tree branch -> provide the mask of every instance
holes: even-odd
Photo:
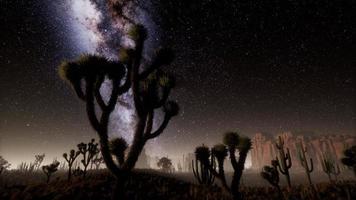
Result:
[[[169,114],[165,113],[164,119],[162,123],[158,129],[154,132],[153,133],[145,134],[145,139],[148,140],[156,137],[160,135],[167,126],[171,118],[171,116]]]

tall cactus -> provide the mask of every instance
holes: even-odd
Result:
[[[286,177],[287,183],[289,188],[291,188],[291,181],[289,171],[292,165],[292,162],[290,154],[289,148],[286,148],[287,152],[288,153],[285,153],[284,146],[284,141],[280,135],[278,138],[278,140],[275,145],[279,152],[279,159],[277,155],[276,159],[278,162],[278,168],[280,172],[281,173]]]
[[[309,184],[312,185],[311,177],[310,175],[312,171],[313,173],[313,160],[314,159],[310,158],[310,165],[308,162],[306,156],[307,150],[304,146],[302,142],[301,142],[297,145],[299,158],[301,164],[305,171],[308,179]]]
[[[344,151],[344,155],[345,157],[341,159],[341,162],[345,165],[352,169],[353,170],[355,177],[356,175],[356,145],[353,146],[349,148]]]
[[[335,177],[335,181],[337,181],[337,177],[340,173],[340,169],[338,164],[330,157],[332,156],[326,155],[325,154],[322,156],[321,165],[323,170],[327,175],[330,182],[333,182],[331,175],[334,175]]]
[[[209,166],[211,166],[215,171],[216,166],[214,157],[211,154],[209,148],[203,145],[201,146],[196,148],[195,154],[196,158],[194,162],[194,160],[192,160],[192,164],[193,174],[200,184],[207,185],[212,185],[214,181],[215,178],[209,169],[208,165],[204,165],[205,160],[209,160]]]

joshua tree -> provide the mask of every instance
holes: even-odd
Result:
[[[224,169],[224,162],[228,154],[228,152],[227,147],[223,144],[216,144],[211,151],[213,161],[215,157],[216,161],[217,159],[218,165],[218,169],[217,173],[223,185],[226,185],[223,187],[227,187],[227,186]],[[215,171],[215,167],[213,166],[214,171]]]
[[[1,156],[0,157],[0,174],[1,176],[2,172],[9,168],[11,165],[10,163]]]
[[[240,182],[248,152],[251,148],[251,140],[246,137],[240,137],[238,133],[234,132],[229,132],[224,135],[223,142],[224,140],[225,148],[223,148],[224,145],[217,145],[213,148],[212,152],[213,156],[217,158],[219,167],[219,172],[216,171],[210,161],[208,156],[203,156],[200,161],[209,168],[211,172],[216,178],[220,180],[224,189],[232,194],[234,200],[241,199],[242,197],[239,191]],[[234,171],[232,179],[231,186],[229,187],[226,182],[224,173],[223,168],[223,162],[226,157],[226,147],[229,153],[230,161],[232,165]],[[238,161],[235,154],[238,149],[239,156]]]
[[[209,169],[209,166],[212,166],[215,171],[216,166],[215,161],[215,157],[211,156],[209,148],[203,145],[201,146],[196,148],[195,153],[196,158],[194,163],[194,160],[192,160],[192,164],[193,174],[200,184],[209,185],[213,184],[215,178],[212,173]],[[204,165],[203,163],[206,159],[210,161],[209,165]]]
[[[157,163],[157,166],[164,172],[170,172],[172,169],[172,163],[171,159],[170,159],[167,157],[162,157],[162,159],[161,157]]]
[[[45,156],[44,152],[43,154],[35,155],[34,168],[36,170],[38,170],[40,167],[45,157]]]
[[[247,155],[252,146],[251,141],[249,138],[239,136],[238,133],[234,132],[230,132],[226,133],[223,140],[228,149],[231,163],[234,170],[234,172],[231,185],[231,191],[234,198],[235,199],[241,199],[241,195],[239,191],[240,179],[241,179],[244,168]],[[235,153],[237,149],[239,153],[239,157],[237,161],[235,154]]]
[[[57,161],[53,161],[53,163],[51,164],[42,166],[42,169],[45,174],[46,174],[47,178],[46,182],[49,183],[50,181],[51,176],[58,170],[58,167],[60,163]]]
[[[341,159],[341,162],[345,165],[349,167],[353,170],[355,177],[356,175],[356,146],[353,146],[349,148],[344,151],[344,155],[345,157]]]
[[[60,75],[71,84],[78,97],[86,103],[87,115],[92,126],[99,136],[101,152],[107,167],[116,177],[118,181],[117,189],[119,194],[123,195],[124,183],[126,182],[128,174],[134,167],[137,160],[146,142],[160,135],[164,130],[173,116],[177,116],[179,108],[177,104],[172,101],[168,101],[169,94],[174,85],[174,78],[160,69],[162,66],[170,64],[173,60],[173,55],[171,51],[166,49],[160,49],[150,63],[142,61],[142,54],[145,41],[147,37],[146,29],[141,25],[133,25],[128,34],[135,44],[135,49],[121,50],[119,61],[110,61],[105,58],[92,55],[83,56],[78,60],[74,62],[64,62],[60,67]],[[134,131],[133,141],[122,165],[117,165],[114,161],[110,152],[108,136],[108,128],[110,116],[115,108],[121,94],[127,93],[129,89],[132,94],[134,106],[136,113],[136,120]],[[155,112],[158,109],[162,109],[164,113],[164,118],[157,130],[152,131]],[[111,91],[108,96],[99,91],[104,82],[111,84]],[[95,111],[98,106],[100,112]],[[100,113],[100,117],[96,114]]]
[[[72,173],[72,167],[74,162],[79,155],[80,153],[80,151],[76,151],[73,149],[72,149],[69,154],[69,157],[67,153],[64,153],[63,156],[66,161],[68,164],[68,181],[70,181]]]
[[[278,162],[278,168],[280,172],[281,173],[285,176],[288,184],[288,187],[291,188],[291,182],[289,172],[290,167],[291,169],[292,164],[292,160],[291,160],[289,148],[286,148],[287,152],[288,153],[285,153],[284,146],[284,142],[281,136],[280,137],[279,135],[278,140],[275,145],[279,152],[279,159],[277,155],[276,159]]]
[[[326,173],[328,177],[330,182],[333,182],[331,175],[333,175],[335,176],[335,180],[337,181],[337,177],[340,173],[340,169],[338,164],[330,157],[332,156],[327,155],[323,155],[323,157],[321,161],[322,168],[324,172],[325,173]]]
[[[262,178],[266,180],[274,187],[278,190],[280,197],[280,199],[283,199],[283,194],[280,188],[279,183],[279,173],[277,168],[278,164],[278,161],[276,160],[272,160],[271,162],[272,166],[264,166],[261,173]]]
[[[313,170],[313,161],[311,157],[310,159],[310,163],[309,165],[306,156],[307,149],[304,146],[302,142],[300,142],[298,146],[298,153],[300,162],[303,168],[304,168],[307,175],[308,181],[311,186],[312,184],[312,183],[311,179],[310,174]]]
[[[85,178],[87,171],[87,169],[91,161],[94,157],[95,155],[99,153],[98,144],[99,143],[95,143],[95,139],[92,139],[88,144],[82,143],[81,143],[77,145],[79,153],[82,154],[83,158],[81,161],[84,167],[83,172],[83,177]]]

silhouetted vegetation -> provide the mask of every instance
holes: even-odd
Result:
[[[279,177],[279,173],[277,168],[278,164],[278,161],[276,160],[272,160],[271,163],[272,166],[264,166],[261,173],[261,177],[266,180],[274,187],[277,189],[280,197],[280,199],[284,199],[283,194],[280,187],[279,182],[280,181]]]
[[[78,150],[82,156],[82,158],[81,162],[83,165],[83,177],[85,178],[87,173],[87,169],[93,158],[99,153],[98,144],[99,143],[95,143],[95,139],[93,139],[88,143],[81,143],[77,145],[78,149]]]
[[[216,170],[215,157],[210,155],[210,151],[209,148],[202,145],[201,147],[197,147],[195,151],[195,163],[193,159],[192,162],[192,166],[193,174],[200,184],[207,185],[212,185],[214,182],[215,177],[209,169],[209,166],[212,166],[213,170]],[[204,166],[203,161],[207,159],[211,161],[209,165],[205,165]]]
[[[45,174],[47,178],[46,181],[48,184],[50,181],[50,179],[53,174],[58,171],[58,167],[60,163],[59,162],[55,160],[55,161],[52,162],[54,163],[50,163],[52,164],[42,166],[42,170]]]
[[[0,157],[0,175],[7,169],[11,166],[11,164],[1,156]]]
[[[249,138],[240,136],[237,132],[226,132],[223,139],[224,145],[215,145],[212,150],[213,154],[210,154],[209,149],[203,146],[196,148],[196,155],[200,162],[204,165],[208,167],[211,172],[221,183],[224,190],[231,193],[234,200],[243,198],[239,190],[240,183],[243,171],[245,167],[245,163],[247,156],[247,154],[251,148],[251,141]],[[223,162],[226,156],[226,147],[229,154],[230,161],[234,171],[232,178],[231,186],[230,187],[227,185],[225,175],[223,170]],[[218,158],[218,166],[220,166],[219,172],[214,169],[215,163],[211,163],[211,159],[209,159],[210,156]],[[239,154],[238,160],[235,154],[237,150]]]
[[[281,136],[280,137],[279,135],[278,140],[275,145],[279,152],[279,158],[277,155],[276,159],[278,162],[278,168],[280,172],[281,173],[285,176],[289,187],[291,187],[291,182],[290,177],[289,170],[292,166],[292,160],[290,156],[290,152],[288,147],[287,149],[286,147],[287,153],[285,153],[284,142]]]
[[[172,168],[173,168],[172,160],[167,157],[162,157],[162,159],[161,157],[157,163],[157,165],[163,172],[168,173],[173,172]]]
[[[63,156],[66,161],[68,165],[68,181],[70,181],[72,173],[72,167],[74,162],[79,155],[80,153],[80,151],[76,151],[73,149],[71,150],[70,151],[69,155],[66,153],[63,154]]]
[[[356,146],[353,146],[349,148],[344,151],[344,155],[345,157],[341,160],[343,164],[347,166],[353,170],[355,177],[356,175]]]
[[[321,161],[322,169],[324,172],[328,177],[330,182],[333,182],[331,174],[335,176],[335,181],[337,181],[337,177],[340,173],[340,169],[338,164],[335,161],[329,154],[325,153]]]
[[[310,158],[310,163],[308,163],[308,161],[306,157],[307,150],[304,146],[302,142],[300,142],[297,147],[298,147],[298,154],[300,162],[306,173],[309,184],[310,185],[312,185],[311,176],[310,178],[310,173],[313,172],[314,168],[313,167],[313,160],[314,159]]]

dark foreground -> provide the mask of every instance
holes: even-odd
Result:
[[[70,182],[66,182],[64,173],[58,175],[48,184],[43,183],[43,181],[36,180],[36,174],[21,174],[21,172],[10,172],[4,177],[0,177],[0,199],[3,200],[107,200],[111,200],[112,191],[115,185],[115,181],[113,177],[105,171],[93,172],[85,179],[75,178]],[[230,196],[224,194],[218,186],[205,187],[176,179],[173,175],[168,176],[152,171],[135,171],[132,175],[128,184],[126,193],[127,199],[134,200],[146,199],[153,200],[185,200],[219,200],[230,199]],[[356,199],[356,182],[352,181],[342,181],[334,184],[324,183],[320,183],[315,186],[320,199],[340,199],[351,200]],[[275,189],[268,187],[242,187],[241,189],[244,195],[245,199],[278,199],[278,193]],[[313,192],[310,187],[300,185],[293,188],[292,191],[287,191],[284,187],[283,192],[286,199],[314,199]]]

